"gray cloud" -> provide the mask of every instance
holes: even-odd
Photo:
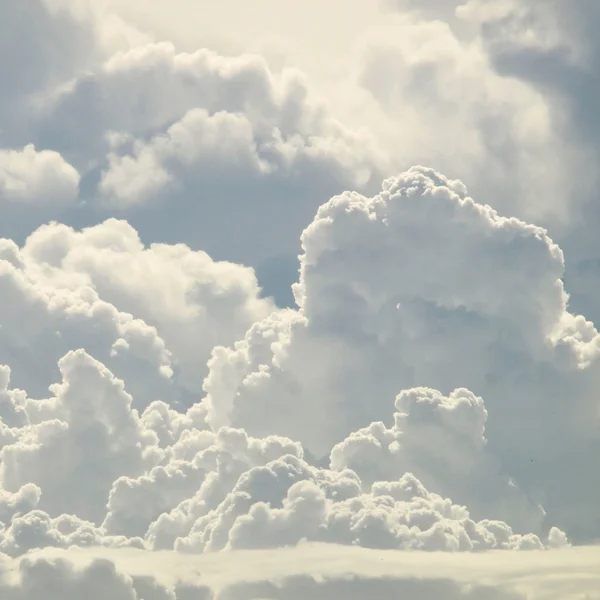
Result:
[[[500,75],[525,82],[542,95],[549,107],[552,126],[561,139],[560,153],[563,172],[572,174],[576,171],[582,175],[573,177],[565,200],[569,208],[569,215],[566,226],[556,227],[556,234],[568,257],[570,266],[567,276],[573,296],[571,302],[574,308],[595,320],[599,320],[595,298],[598,287],[598,260],[599,250],[594,232],[600,217],[597,208],[597,178],[593,172],[598,158],[598,109],[595,99],[598,95],[598,66],[600,62],[600,49],[595,31],[600,14],[597,3],[584,0],[569,2],[553,0],[542,5],[525,0],[517,2],[504,2],[501,11],[490,10],[490,2],[468,2],[464,8],[465,15],[479,21],[483,43],[493,66]]]

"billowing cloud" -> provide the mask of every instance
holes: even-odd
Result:
[[[573,183],[562,167],[564,156],[563,142],[552,128],[551,110],[544,95],[524,82],[504,77],[495,71],[479,38],[471,36],[465,39],[446,20],[429,20],[417,15],[401,14],[391,18],[389,25],[377,29],[365,40],[357,81],[371,100],[366,106],[376,114],[381,114],[381,139],[401,161],[402,168],[418,163],[433,164],[440,171],[469,183],[469,189],[477,196],[485,195],[486,201],[499,211],[533,222],[552,223],[556,228],[567,219]]]
[[[319,456],[369,421],[387,420],[390,405],[399,390],[425,384],[447,392],[466,387],[484,398],[490,418],[486,424],[487,449],[501,461],[497,468],[524,485],[532,500],[584,532],[596,509],[593,500],[578,527],[569,486],[589,486],[586,468],[577,477],[569,466],[574,444],[581,444],[575,454],[598,442],[596,399],[598,335],[592,324],[568,312],[562,283],[563,255],[544,230],[500,215],[468,197],[464,185],[424,168],[417,168],[385,181],[381,192],[370,199],[352,192],[338,196],[320,208],[314,221],[304,232],[300,280],[294,291],[301,311],[275,315],[251,328],[243,341],[230,349],[215,349],[205,385],[212,427],[230,424],[261,436],[276,432],[301,440]],[[472,456],[474,442],[484,449],[481,428],[485,420],[477,400],[458,392],[448,400],[399,396],[396,426],[404,442],[407,427],[415,427],[414,440],[427,431],[431,436],[440,422],[450,424],[445,414],[461,413],[452,440],[445,429],[436,471],[452,478],[456,473],[444,464],[449,452]],[[570,480],[568,487],[555,473],[559,467]],[[469,485],[457,484],[465,495]],[[386,437],[384,426],[375,427]]]
[[[31,229],[48,219],[56,218],[60,215],[77,208],[80,179],[79,172],[58,153],[52,150],[38,151],[31,143],[20,149],[0,149],[0,205],[2,212],[2,230],[16,237],[29,233]]]
[[[109,362],[120,376],[130,375],[132,389],[144,406],[157,398],[191,404],[200,398],[207,360],[214,345],[235,342],[253,322],[268,315],[275,308],[270,300],[261,298],[253,270],[232,264],[214,261],[203,252],[194,252],[184,245],[169,246],[157,244],[145,248],[134,229],[124,221],[109,220],[99,225],[79,231],[54,223],[36,230],[21,248],[4,239],[0,263],[4,291],[0,319],[0,359],[12,367],[13,384],[26,386],[30,394],[42,394],[55,379],[57,360],[69,350],[84,347],[97,358]],[[37,366],[31,373],[31,360]]]
[[[36,152],[34,145],[28,145],[21,151],[14,151],[4,150],[0,151],[0,197],[4,203],[17,203],[30,204],[40,202],[57,202],[73,200],[77,195],[79,180],[79,176],[77,172],[72,166],[65,162],[59,154],[53,151]]]
[[[295,280],[299,233],[310,221],[318,206],[332,195],[345,189],[369,189],[380,177],[387,160],[369,133],[344,126],[318,94],[313,93],[304,75],[293,68],[274,73],[262,56],[246,53],[237,56],[221,55],[207,48],[185,53],[170,42],[153,42],[94,8],[72,17],[75,4],[67,2],[71,10],[52,11],[39,0],[35,7],[48,19],[68,18],[69,28],[63,36],[83,36],[91,46],[89,60],[57,69],[57,75],[26,94],[37,99],[15,139],[61,155],[81,176],[77,203],[70,209],[31,215],[14,223],[0,223],[0,234],[21,242],[33,228],[53,218],[72,226],[92,225],[111,216],[125,218],[139,231],[143,241],[183,242],[214,257],[259,267],[268,287],[286,303],[290,302],[289,285]],[[286,281],[276,281],[282,272]]]
[[[114,54],[100,64],[80,74],[47,101],[34,133],[38,144],[57,150],[82,173],[83,207],[70,215],[60,215],[68,223],[90,222],[112,214],[125,215],[146,239],[189,243],[219,257],[257,264],[271,256],[297,254],[297,234],[309,221],[317,207],[332,194],[348,187],[365,187],[378,176],[382,162],[369,136],[344,127],[318,98],[313,97],[302,74],[290,69],[273,75],[263,57],[247,54],[237,57],[221,56],[206,48],[192,53],[178,52],[171,43],[141,44]]]
[[[543,10],[534,2],[505,2],[501,12],[489,11],[490,2],[468,2],[464,9],[467,17],[478,21],[481,25],[483,43],[492,65],[502,76],[522,81],[543,95],[550,109],[553,129],[559,134],[562,143],[561,158],[565,173],[576,168],[587,175],[573,180],[568,198],[569,216],[566,228],[561,234],[561,242],[571,259],[570,285],[579,293],[574,298],[577,308],[597,321],[599,317],[596,300],[599,279],[597,235],[592,234],[600,218],[597,208],[597,177],[594,172],[599,153],[597,129],[598,109],[594,99],[597,95],[598,63],[600,48],[594,29],[600,15],[597,3],[582,0],[571,3],[558,0],[549,3]]]
[[[595,476],[600,442],[598,400],[600,336],[593,322],[597,312],[594,106],[597,10],[588,3],[551,1],[544,11],[528,0],[386,0],[379,11],[361,0],[346,23],[337,0],[314,16],[314,2],[304,3],[292,17],[267,0],[253,8],[258,23],[232,45],[215,30],[215,47],[198,47],[158,26],[143,30],[160,12],[129,1],[30,0],[0,9],[0,76],[0,263],[0,596],[13,600],[69,600],[85,596],[126,600],[214,600],[391,597],[517,600],[594,597],[596,550],[583,545],[599,535],[600,480]],[[316,45],[298,60],[300,34],[289,35],[289,52],[273,37],[255,33],[297,17],[298,28],[310,30]],[[318,47],[324,66],[310,66]]]
[[[596,127],[598,120],[595,98],[599,53],[595,26],[599,16],[596,3],[583,0],[574,2],[552,1],[543,5],[527,0],[479,0],[414,3],[406,0],[385,3],[395,7],[400,15],[391,26],[405,34],[382,42],[382,35],[372,34],[359,79],[381,108],[394,117],[384,121],[391,128],[401,123],[417,134],[409,152],[412,162],[423,160],[421,152],[444,172],[468,181],[475,194],[486,193],[489,202],[499,210],[546,226],[567,254],[570,267],[566,275],[575,308],[597,322],[598,248],[591,223],[597,223],[597,177],[593,174],[598,154]],[[399,148],[402,130],[398,128],[395,142]],[[410,19],[403,11],[413,8]],[[580,177],[572,177],[573,172],[586,173]],[[420,126],[410,128],[415,119]]]
[[[64,382],[51,387],[55,397],[42,401],[28,400],[22,393],[6,391],[1,455],[4,520],[7,526],[0,536],[0,550],[16,555],[35,547],[79,545],[135,545],[195,552],[294,545],[304,539],[385,548],[440,550],[470,550],[492,548],[544,548],[544,542],[534,535],[516,535],[508,524],[497,521],[474,522],[465,508],[428,491],[414,475],[406,474],[401,464],[375,473],[362,472],[369,449],[363,449],[362,464],[351,444],[363,435],[360,431],[346,445],[333,451],[334,471],[307,464],[301,445],[275,435],[262,439],[249,438],[244,431],[224,428],[215,434],[207,428],[201,405],[166,422],[168,408],[153,403],[140,417],[121,381],[83,351],[70,352],[59,363]],[[563,533],[550,533],[549,545],[566,544]]]

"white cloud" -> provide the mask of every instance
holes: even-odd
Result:
[[[15,122],[15,138],[58,153],[80,173],[79,202],[69,209],[15,218],[15,224],[0,223],[0,233],[21,242],[35,226],[52,219],[74,226],[90,225],[116,215],[126,219],[139,231],[143,241],[182,242],[208,252],[211,256],[259,267],[270,291],[289,303],[289,286],[294,280],[299,231],[309,222],[318,206],[336,192],[349,188],[369,189],[378,179],[388,160],[367,130],[346,127],[297,68],[271,69],[263,57],[246,51],[220,54],[207,47],[185,52],[169,41],[156,42],[121,29],[126,28],[97,7],[69,20],[70,28],[65,37],[84,35],[94,49],[83,64],[64,66],[53,79],[24,94],[32,107],[26,114],[25,123]],[[278,282],[279,264],[286,268],[285,281]]]
[[[469,1],[357,0],[350,14],[341,0],[290,7],[268,0],[235,9],[235,0],[209,5],[173,0],[167,8],[134,0],[25,0],[0,10],[0,206],[0,476],[0,596],[13,600],[75,599],[172,600],[323,597],[508,598],[589,598],[596,591],[595,548],[565,548],[597,537],[600,485],[594,476],[600,443],[597,400],[600,335],[587,317],[597,317],[596,105],[596,4],[553,0],[544,11],[529,0]],[[294,277],[299,238],[302,250],[295,309],[279,310],[258,285],[282,298]],[[416,163],[433,164],[452,179],[424,167],[405,168]]]
[[[184,245],[143,245],[136,231],[124,221],[110,220],[96,226],[78,231],[55,223],[40,228],[31,235],[21,249],[5,240],[6,260],[0,260],[5,292],[2,299],[0,361],[6,361],[13,368],[13,380],[18,386],[29,380],[28,392],[42,395],[56,373],[56,361],[69,350],[83,347],[112,366],[120,376],[130,376],[133,391],[143,407],[153,400],[181,401],[186,404],[199,400],[207,360],[214,345],[235,342],[253,322],[268,315],[275,308],[270,300],[259,298],[260,290],[251,269],[228,263],[215,262],[203,252],[194,252]],[[28,366],[33,359],[37,373],[33,377]]]
[[[434,163],[439,170],[464,180],[478,197],[484,194],[490,203],[500,211],[546,226],[567,254],[570,267],[567,275],[574,308],[598,322],[596,298],[600,273],[595,232],[598,215],[596,208],[597,180],[594,171],[598,157],[595,96],[599,53],[595,25],[600,15],[595,2],[553,0],[542,5],[528,0],[487,0],[412,2],[408,0],[391,0],[385,4],[396,6],[399,16],[384,29],[377,29],[367,36],[369,40],[361,66],[361,82],[376,101],[369,104],[376,113],[383,108],[389,116],[377,123],[380,141],[388,137],[387,145],[409,156],[408,161]],[[388,42],[390,30],[404,32]],[[409,149],[405,138],[407,130],[410,136]],[[403,11],[414,9],[410,18]]]
[[[2,221],[0,225],[0,235],[20,236],[50,219],[56,218],[65,213],[79,208],[78,196],[81,178],[77,170],[64,159],[58,152],[51,150],[37,150],[33,144],[29,144],[21,149],[0,149],[0,207],[2,211]]]
[[[586,525],[595,513],[595,501],[567,491],[583,485],[593,495],[587,476],[593,460],[577,476],[569,466],[571,452],[580,457],[589,444],[598,445],[595,394],[598,334],[591,324],[568,313],[562,281],[564,256],[543,230],[514,219],[505,218],[468,197],[463,184],[420,167],[385,182],[381,193],[370,199],[355,193],[342,194],[323,206],[302,237],[301,277],[295,291],[301,310],[268,319],[251,327],[244,340],[231,349],[215,349],[206,383],[211,425],[227,424],[244,428],[253,435],[284,434],[300,440],[321,455],[365,423],[387,419],[391,400],[400,390],[426,383],[442,391],[466,387],[484,398],[490,416],[486,435],[490,452],[500,461],[500,468],[545,507],[553,524],[557,517],[585,536]],[[448,472],[442,457],[438,457],[437,473]],[[443,452],[456,452],[453,441]]]
[[[94,599],[121,598],[129,600],[187,600],[191,598],[248,599],[257,597],[290,600],[312,595],[333,600],[360,597],[375,591],[380,598],[408,597],[417,600],[441,597],[474,600],[516,600],[525,598],[572,599],[597,598],[597,548],[591,547],[530,554],[526,557],[513,553],[464,556],[447,553],[423,554],[419,553],[401,554],[352,548],[306,544],[294,549],[274,551],[230,552],[226,562],[216,554],[190,558],[172,553],[157,553],[153,556],[130,550],[51,552],[37,553],[17,561],[4,560],[2,597],[21,600],[50,599],[72,600],[84,593]]]
[[[47,546],[132,545],[156,550],[165,548],[188,552],[211,552],[229,549],[289,546],[306,539],[378,548],[442,550],[525,549],[544,548],[546,541],[533,534],[515,534],[507,522],[473,519],[466,508],[427,490],[415,476],[405,472],[413,465],[428,474],[415,459],[369,472],[369,450],[363,446],[361,459],[351,442],[366,434],[357,432],[346,445],[333,450],[333,471],[306,463],[301,445],[275,435],[261,439],[251,438],[242,430],[221,428],[216,434],[207,429],[202,405],[192,407],[187,414],[178,414],[159,403],[152,404],[140,417],[122,383],[108,369],[81,350],[67,354],[59,363],[63,383],[52,386],[53,398],[41,401],[31,400],[18,391],[5,391],[8,403],[0,450],[6,527],[0,534],[0,550],[12,555]],[[549,548],[567,544],[565,533],[553,528],[548,539]],[[466,423],[457,415],[449,415],[448,433]],[[486,486],[485,475],[475,471],[472,476]],[[510,500],[500,481],[495,490]],[[433,482],[440,489],[449,489],[441,479]],[[459,402],[451,411],[465,412]],[[460,477],[458,460],[453,471]]]
[[[48,202],[65,202],[73,201],[77,195],[80,178],[78,173],[72,166],[65,162],[59,154],[53,151],[46,151],[36,152],[34,145],[27,145],[22,151],[6,150],[0,150],[0,200],[7,202],[21,202],[25,203]]]
[[[2,445],[2,487],[9,491],[16,491],[26,484],[33,483],[39,486],[43,492],[38,506],[54,515],[71,514],[93,521],[102,517],[108,494],[113,481],[120,475],[139,475],[160,461],[161,456],[156,435],[151,431],[145,429],[136,412],[131,412],[131,398],[123,388],[123,383],[115,378],[105,367],[80,350],[66,355],[58,364],[64,381],[53,388],[54,397],[48,401],[47,414],[43,420],[28,423],[12,432],[15,438]]]

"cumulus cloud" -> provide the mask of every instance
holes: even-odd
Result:
[[[77,207],[80,179],[78,171],[63,158],[58,152],[51,150],[38,151],[32,143],[21,149],[0,149],[0,205],[3,215],[0,233],[17,237],[29,232],[38,225],[48,219],[54,218]]]
[[[600,217],[597,208],[597,178],[593,171],[598,157],[597,128],[598,117],[596,103],[592,100],[597,94],[598,58],[600,54],[595,28],[600,16],[596,3],[583,1],[568,3],[558,0],[549,3],[545,10],[530,1],[503,3],[504,10],[498,13],[489,10],[490,3],[470,1],[465,7],[467,16],[481,23],[483,44],[494,68],[504,77],[520,80],[543,94],[550,109],[553,129],[559,134],[562,142],[561,160],[565,171],[582,170],[588,174],[573,181],[567,198],[570,218],[561,234],[561,242],[571,258],[572,265],[570,284],[578,293],[574,298],[577,308],[596,321],[599,317],[595,300],[599,281],[597,237],[592,234]]]
[[[86,70],[95,67],[117,50],[125,49],[148,39],[130,24],[126,24],[115,15],[102,17],[97,3],[77,0],[23,0],[18,6],[12,3],[1,6],[0,18],[3,32],[1,46],[0,75],[4,83],[0,95],[0,122],[2,142],[18,146],[35,140],[40,122],[55,94],[69,85],[73,79]]]
[[[223,429],[216,434],[203,428],[196,411],[189,411],[177,443],[164,447],[144,416],[140,419],[121,383],[90,357],[79,351],[60,361],[65,383],[55,387],[56,397],[48,402],[46,419],[37,424],[12,428],[0,451],[3,465],[2,481],[5,527],[0,533],[0,550],[15,557],[35,548],[82,546],[136,547],[198,553],[244,548],[277,548],[309,540],[387,549],[469,551],[491,549],[540,549],[568,544],[563,532],[553,528],[546,541],[533,534],[519,535],[504,521],[474,521],[466,508],[428,491],[412,473],[372,483],[346,468],[331,470],[311,466],[304,460],[301,445],[275,435],[265,439],[251,439],[242,431]]]
[[[53,151],[36,152],[34,145],[28,145],[21,151],[14,151],[6,150],[0,151],[0,198],[6,202],[22,203],[71,201],[76,197],[79,183],[79,176],[76,170],[70,165],[57,153]]]
[[[598,153],[596,127],[598,120],[594,101],[599,49],[594,31],[599,16],[596,4],[583,0],[574,2],[554,1],[542,5],[528,0],[476,0],[415,3],[403,0],[389,2],[400,14],[391,27],[405,34],[383,42],[381,33],[373,33],[360,70],[361,84],[387,113],[395,111],[392,118],[384,121],[390,129],[396,124],[418,120],[417,137],[408,152],[413,162],[425,153],[428,163],[434,155],[436,167],[470,182],[470,187],[477,195],[484,193],[495,208],[546,226],[567,254],[570,266],[567,276],[574,308],[598,322],[596,298],[598,286],[598,247],[591,223],[597,223],[595,165]],[[573,172],[586,172],[584,177],[572,177]],[[431,127],[428,123],[439,120],[444,124]],[[404,11],[413,9],[409,18]],[[450,133],[443,138],[440,130]]]
[[[381,138],[401,160],[402,168],[417,163],[433,164],[440,171],[469,182],[469,187],[476,196],[484,195],[494,208],[529,221],[560,225],[568,216],[568,194],[572,189],[572,183],[561,164],[564,158],[563,143],[552,127],[550,109],[543,94],[521,81],[504,77],[495,71],[475,29],[475,36],[463,37],[445,20],[426,19],[422,14],[409,16],[401,13],[391,19],[387,26],[378,28],[365,40],[357,77],[360,85],[370,100],[366,105],[372,113],[382,113]]]
[[[83,347],[115,368],[120,376],[131,376],[132,391],[144,405],[158,399],[189,404],[199,400],[208,357],[215,344],[234,343],[253,322],[268,315],[275,308],[269,299],[263,299],[252,269],[228,263],[214,261],[203,252],[194,252],[184,245],[143,245],[136,231],[124,221],[109,220],[96,226],[79,231],[54,223],[41,227],[29,236],[22,248],[4,239],[0,262],[4,292],[2,303],[0,361],[11,365],[15,385],[25,385],[31,394],[43,394],[56,375],[56,361],[69,350]],[[32,359],[36,365],[35,374],[30,367]]]
[[[304,232],[300,282],[294,289],[300,311],[276,315],[251,327],[244,340],[229,349],[215,349],[205,385],[212,427],[228,424],[262,435],[278,432],[300,440],[320,455],[368,422],[386,420],[391,401],[399,391],[426,383],[444,392],[466,387],[484,398],[490,417],[486,426],[489,451],[500,460],[500,470],[524,485],[534,505],[542,501],[546,509],[578,528],[582,535],[595,512],[595,501],[590,501],[586,516],[577,527],[570,486],[589,486],[585,468],[577,480],[568,465],[574,444],[582,443],[576,455],[598,442],[596,399],[598,335],[592,324],[568,312],[562,283],[563,255],[544,230],[511,218],[500,217],[494,210],[469,198],[465,186],[424,168],[417,168],[385,181],[381,192],[370,199],[352,192],[338,196],[320,208],[314,221]],[[441,455],[458,452],[470,456],[469,444],[480,443],[483,415],[476,400],[459,401],[460,392],[451,401],[443,400],[436,411],[423,409],[441,401],[404,404],[406,397],[401,395],[399,414],[417,411],[414,417],[396,419],[404,440],[406,426],[432,431],[453,402],[465,407],[465,420],[450,438],[445,430],[436,470],[454,478],[460,460],[449,473]],[[557,468],[569,473],[569,486],[557,476]]]
[[[144,240],[187,243],[216,257],[259,266],[272,257],[281,257],[292,264],[298,249],[298,233],[309,222],[319,204],[343,188],[368,188],[378,177],[385,162],[370,135],[345,127],[310,89],[303,75],[292,68],[273,74],[264,58],[256,55],[222,56],[207,48],[186,54],[167,42],[149,42],[118,51],[71,80],[49,99],[34,131],[37,144],[57,150],[82,173],[81,207],[59,218],[69,224],[91,223],[111,215],[124,216],[139,230]],[[293,267],[285,282],[291,284],[294,278]]]
[[[53,514],[70,513],[95,521],[102,514],[109,488],[118,475],[140,474],[158,462],[160,455],[155,434],[145,429],[136,413],[131,411],[131,398],[125,391],[122,384],[102,365],[80,350],[66,355],[58,364],[64,381],[53,387],[55,396],[47,401],[46,419],[11,430],[13,438],[2,447],[2,486],[8,491],[16,491],[30,482],[41,486],[42,494],[39,506],[48,510]]]
[[[331,31],[320,47],[337,43],[353,65],[353,80],[336,74],[328,86],[290,66],[291,54],[274,65],[255,51],[269,46],[268,40],[240,41],[237,49],[196,48],[141,31],[140,7],[92,0],[26,0],[21,8],[0,7],[0,46],[20,49],[27,70],[6,51],[0,62],[0,203],[0,527],[0,595],[11,600],[72,599],[175,600],[377,596],[462,599],[587,598],[596,591],[594,547],[576,547],[598,537],[600,483],[594,475],[600,444],[597,397],[600,337],[594,324],[597,262],[593,117],[596,10],[582,0],[569,13],[559,0],[542,10],[530,1],[389,0],[373,28],[362,3],[352,18],[362,35]],[[338,9],[332,2],[318,23],[321,28]]]
[[[362,461],[353,443],[365,434],[361,431],[332,453],[332,470],[307,463],[302,446],[283,437],[250,438],[243,430],[222,428],[216,433],[208,429],[202,405],[193,407],[184,415],[160,403],[151,404],[141,416],[132,406],[132,398],[109,370],[81,350],[67,354],[59,363],[64,382],[51,387],[55,397],[35,402],[16,392],[10,400],[15,422],[18,413],[21,423],[3,426],[1,456],[5,528],[0,534],[0,551],[13,555],[48,546],[65,547],[76,545],[120,546],[125,545],[199,553],[232,549],[289,546],[307,540],[382,548],[430,550],[540,549],[568,544],[565,534],[556,528],[541,539],[536,534],[516,534],[507,522],[472,519],[468,509],[427,490],[418,478],[406,471],[406,465],[420,467],[416,460],[368,473],[369,449],[362,448]]]
[[[140,233],[144,241],[183,242],[214,257],[259,267],[267,286],[284,303],[293,302],[288,291],[297,270],[298,235],[312,217],[317,207],[333,194],[348,188],[369,189],[379,178],[387,160],[368,131],[346,127],[295,68],[274,72],[262,56],[245,52],[236,55],[221,55],[207,47],[186,53],[168,41],[155,41],[101,8],[98,3],[80,3],[70,0],[60,3],[27,0],[46,36],[56,25],[66,47],[84,45],[71,62],[54,61],[52,72],[20,91],[15,88],[10,95],[16,105],[30,107],[21,120],[10,119],[15,133],[6,140],[17,147],[32,143],[43,151],[59,153],[81,176],[77,202],[66,210],[56,207],[43,213],[18,214],[9,222],[0,223],[0,234],[21,242],[33,228],[53,218],[71,226],[93,225],[111,216],[125,217]],[[33,39],[27,21],[19,18],[17,30],[22,39]],[[44,58],[37,48],[30,60],[42,69]]]

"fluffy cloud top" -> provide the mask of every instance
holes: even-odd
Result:
[[[145,248],[136,231],[124,221],[108,220],[102,224],[79,231],[54,223],[36,230],[19,250],[10,240],[4,240],[0,263],[4,291],[2,302],[0,359],[10,363],[16,384],[23,385],[28,380],[30,393],[41,394],[54,381],[56,362],[67,350],[84,347],[116,368],[119,375],[130,374],[135,391],[144,405],[160,397],[189,404],[199,398],[207,361],[214,344],[234,342],[256,320],[267,316],[275,308],[270,300],[261,298],[254,273],[249,269],[229,263],[215,262],[202,252],[194,252],[184,245],[171,246],[155,244]],[[27,363],[33,359],[36,365],[35,373],[31,373]],[[43,354],[38,351],[41,346],[47,348]]]
[[[589,322],[568,312],[562,283],[563,255],[544,230],[498,214],[489,207],[472,201],[461,182],[451,181],[428,169],[417,168],[385,182],[381,193],[369,199],[353,192],[336,197],[322,207],[302,238],[301,276],[295,292],[300,311],[274,316],[251,327],[244,340],[231,349],[215,349],[205,384],[212,427],[228,424],[262,435],[278,432],[300,440],[319,455],[367,422],[385,419],[396,391],[424,384],[449,392],[465,386],[484,397],[490,416],[485,450],[481,427],[485,419],[475,400],[457,402],[467,416],[450,438],[442,402],[439,412],[423,410],[428,402],[401,404],[396,426],[405,440],[407,427],[415,427],[415,441],[427,431],[429,446],[437,423],[442,424],[442,452],[435,470],[455,477],[454,468],[471,477],[471,457],[489,453],[501,462],[482,471],[499,470],[525,486],[533,504],[541,503],[584,535],[587,520],[595,515],[594,499],[578,526],[568,488],[588,485],[586,468],[576,477],[568,465],[575,444],[581,444],[576,454],[598,444],[596,397],[598,333]],[[464,455],[466,462],[454,461],[450,472],[444,462],[450,452]],[[460,481],[460,502],[478,501],[467,497],[468,485]],[[556,468],[569,472],[569,486],[557,476]]]
[[[6,150],[0,151],[0,198],[6,202],[19,202],[23,203],[65,201],[73,200],[77,195],[80,178],[76,170],[70,165],[57,153],[53,151],[36,152],[34,145],[28,145],[21,151],[12,151]]]

